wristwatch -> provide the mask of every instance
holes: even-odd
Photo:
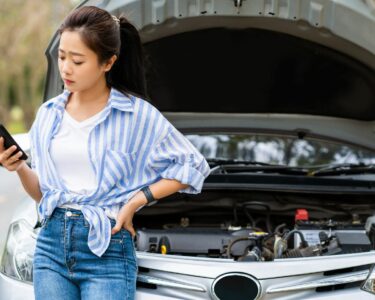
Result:
[[[150,189],[147,185],[140,190],[145,194],[147,200],[147,204],[146,205],[148,206],[153,204],[156,203],[156,199],[154,198]]]

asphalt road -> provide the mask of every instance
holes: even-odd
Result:
[[[18,176],[15,172],[10,172],[0,166],[0,258],[2,255],[3,249],[8,229],[9,224],[11,220],[13,214],[16,210],[20,200],[27,196],[27,195],[23,188]]]

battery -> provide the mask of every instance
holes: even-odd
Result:
[[[368,237],[365,230],[332,230],[334,229],[322,230],[324,229],[319,230],[313,229],[314,230],[303,229],[305,230],[300,230],[304,236],[306,241],[308,242],[309,246],[320,244],[319,233],[323,231],[327,234],[328,238],[332,236],[337,238],[338,245],[341,249],[340,254],[355,253],[362,252],[366,252],[371,250],[371,242]],[[294,247],[297,248],[300,246],[301,240],[299,234],[294,234]]]

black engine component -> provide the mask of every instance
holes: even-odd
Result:
[[[339,231],[335,233],[335,234],[337,241],[338,247],[342,250],[338,253],[341,254],[345,254],[362,252],[366,252],[371,250],[371,243],[368,237],[365,232],[359,231],[361,232],[353,232],[351,231],[347,232],[343,231]]]
[[[360,231],[354,232],[350,231],[346,232],[344,231],[340,231],[336,232],[333,236],[329,237],[326,232],[322,231],[319,234],[320,242],[319,244],[306,247],[285,250],[281,256],[283,258],[311,257],[309,256],[324,256],[340,254],[356,253],[361,252],[366,252],[371,250],[371,243],[368,237],[364,232]]]
[[[228,245],[233,241],[239,237],[247,237],[252,231],[251,229],[229,230],[224,229],[202,228],[182,228],[164,229],[145,229],[137,230],[137,239],[136,246],[138,251],[154,252],[174,254],[190,254],[214,257],[226,256]],[[234,244],[231,249],[231,254],[234,256],[238,256],[243,255],[245,249],[253,244],[253,241],[245,239]]]

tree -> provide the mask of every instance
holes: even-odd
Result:
[[[0,121],[6,124],[9,120],[9,111],[13,105],[19,105],[22,109],[24,113],[24,121],[26,129],[30,128],[35,116],[36,109],[40,106],[43,92],[45,76],[47,69],[47,61],[44,54],[48,44],[54,32],[57,28],[59,24],[76,3],[69,0],[50,1],[42,0],[0,0],[0,58]]]

